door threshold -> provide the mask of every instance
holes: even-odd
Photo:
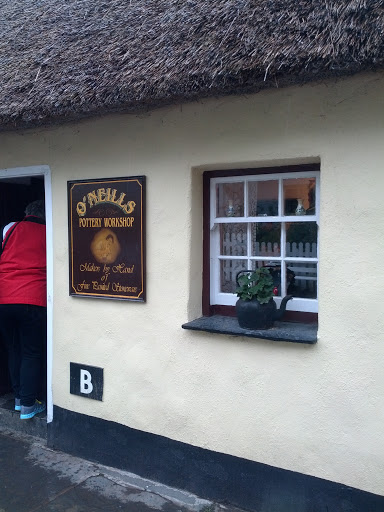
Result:
[[[47,415],[45,411],[29,419],[25,420],[20,420],[20,412],[14,410],[14,397],[13,392],[5,395],[0,396],[0,428],[7,429],[11,431],[20,432],[45,440],[47,439]]]

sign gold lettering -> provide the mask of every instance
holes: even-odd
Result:
[[[70,244],[70,295],[76,295],[145,301],[145,220],[144,216],[145,198],[145,176],[128,178],[102,179],[68,182],[68,189]]]
[[[83,197],[82,201],[79,201],[76,206],[76,210],[79,217],[83,217],[86,213],[87,209],[86,202],[88,202],[90,208],[98,205],[101,203],[109,203],[115,205],[121,209],[125,213],[129,215],[133,212],[136,206],[136,202],[132,200],[127,201],[127,203],[123,204],[124,198],[126,197],[126,193],[122,192],[117,200],[116,199],[117,189],[106,188],[108,189],[100,188],[99,189],[90,191]]]

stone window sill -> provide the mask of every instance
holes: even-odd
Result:
[[[317,341],[317,324],[308,324],[289,322],[276,322],[273,328],[265,330],[250,330],[241,328],[238,323],[237,318],[219,315],[215,315],[210,317],[201,317],[190,322],[183,324],[182,328],[190,330],[202,331],[214,333],[263,339],[274,341],[280,341],[307,344],[315,344]]]

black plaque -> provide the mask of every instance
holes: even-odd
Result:
[[[145,176],[68,182],[69,226],[69,258],[70,276],[69,295],[137,301],[145,301],[145,189]]]
[[[70,362],[70,393],[92,399],[102,401],[103,393],[103,368],[96,367]]]

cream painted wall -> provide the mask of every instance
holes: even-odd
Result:
[[[264,92],[248,97],[231,97],[166,108],[142,116],[118,115],[50,129],[0,134],[0,168],[48,164],[52,170],[54,241],[54,283],[53,398],[56,405],[210,449],[339,482],[384,495],[384,316],[382,303],[384,247],[384,148],[384,75],[374,74],[334,82]],[[202,190],[201,175],[204,170],[309,162],[321,160],[321,197],[319,342],[314,347],[184,331],[180,324],[201,315]],[[68,297],[67,180],[146,174],[147,178],[147,304]],[[97,402],[69,394],[69,361],[104,367],[105,377],[104,402]]]

